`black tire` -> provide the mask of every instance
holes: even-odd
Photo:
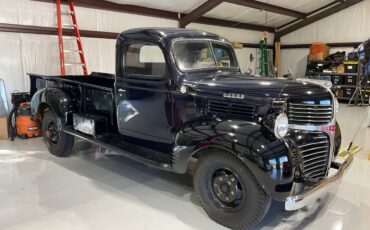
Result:
[[[271,204],[271,199],[264,191],[246,166],[242,161],[232,154],[222,150],[215,149],[206,153],[199,159],[197,168],[193,178],[195,193],[200,203],[211,219],[222,225],[232,229],[240,230],[249,228],[258,223],[265,215]],[[233,199],[231,195],[235,194],[234,190],[239,194],[236,199],[229,203],[223,201]],[[221,178],[228,178],[223,180],[224,184],[218,186],[216,182],[221,180]],[[223,193],[226,182],[230,185],[229,189],[225,189],[226,193]],[[218,170],[225,168],[225,172],[218,172]],[[234,180],[229,180],[231,174]],[[229,183],[236,180],[236,184]],[[210,174],[218,176],[212,176],[210,181]],[[223,194],[227,194],[225,197]]]
[[[9,134],[11,141],[14,141],[14,139],[16,136],[16,131],[15,122],[17,114],[17,107],[14,105],[12,109],[9,114],[8,118]]]
[[[44,113],[44,114],[42,122],[42,131],[44,138],[45,142],[50,153],[56,156],[61,157],[66,157],[70,155],[74,144],[74,137],[71,135],[57,130],[56,128],[57,120],[53,112],[49,110]]]

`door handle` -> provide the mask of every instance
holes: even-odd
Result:
[[[120,89],[119,87],[118,92],[122,93],[127,91],[126,90],[121,88]]]

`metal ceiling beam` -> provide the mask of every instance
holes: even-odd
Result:
[[[334,6],[341,3],[342,2],[344,1],[342,0],[335,0],[327,4],[312,11],[307,14],[308,16],[312,16],[312,15],[317,13],[321,11]]]
[[[57,35],[57,28],[53,27],[32,26],[26,25],[10,24],[4,23],[0,23],[0,32],[21,33],[35,34],[48,35]],[[116,39],[119,34],[120,33],[108,32],[96,31],[84,30],[80,30],[81,37],[99,38],[108,39]],[[258,48],[260,44],[244,43],[240,43],[244,46],[242,47],[251,48]],[[73,29],[63,29],[63,35],[68,36],[74,36],[74,34]],[[272,46],[268,44],[268,48],[272,48]]]
[[[57,28],[51,27],[32,26],[26,25],[10,24],[4,23],[0,23],[0,32],[21,33],[37,34],[48,35],[57,35]],[[119,33],[107,32],[96,31],[84,30],[80,30],[81,37],[99,38],[108,39],[116,39]],[[328,46],[333,47],[357,47],[362,42],[344,42],[340,43],[327,43]],[[282,50],[283,49],[309,48],[312,44],[291,44],[289,45],[281,45]],[[245,43],[240,43],[246,48],[259,48],[259,44]],[[64,29],[63,34],[67,36],[74,36],[73,29]],[[269,49],[273,48],[272,44],[267,46]]]
[[[297,22],[303,20],[301,19],[295,19],[293,20],[288,22],[284,24],[277,27],[276,30],[280,30],[284,28]]]
[[[183,28],[187,25],[193,22],[198,19],[203,15],[217,6],[223,2],[225,0],[208,0],[202,4],[189,13],[184,17],[180,19],[180,27]]]
[[[339,4],[317,13],[299,22],[298,22],[291,26],[286,28],[279,31],[274,35],[278,38],[279,38],[290,33],[308,25],[327,17],[338,12],[354,5],[358,3],[364,1],[362,0],[342,0]]]
[[[213,18],[206,17],[202,17],[197,20],[193,23],[197,23],[211,25],[226,27],[241,29],[259,31],[267,31],[271,33],[275,33],[275,28],[273,27],[267,27],[262,25],[258,25],[246,23],[242,23],[238,22],[225,20]]]
[[[340,0],[336,0],[334,1],[329,3],[323,6],[308,13],[307,13],[306,17],[312,16],[313,14],[318,13],[318,12],[333,6],[338,4],[342,1]],[[282,25],[277,27],[277,30],[280,30],[301,20],[303,19],[295,19],[295,20],[288,22]]]
[[[135,14],[146,16],[149,16],[163,18],[167,19],[178,20],[178,13],[174,12],[156,9],[145,7],[133,5],[116,3],[104,0],[73,0],[75,6],[76,6],[94,9],[107,10],[109,11],[120,12]],[[55,3],[55,0],[33,0],[35,1],[42,2]]]
[[[26,25],[10,24],[4,23],[0,23],[0,32],[22,33],[36,34],[49,35],[57,35],[57,28],[53,27],[32,26]],[[106,39],[116,39],[119,34],[119,33],[106,32],[96,31],[84,30],[80,30],[80,33],[81,37],[101,38]],[[74,36],[74,32],[73,29],[63,29],[63,35],[68,36]]]
[[[246,43],[241,43],[243,46],[243,48],[260,48],[260,44]],[[272,45],[267,45],[268,50],[269,49],[273,49],[275,47]]]
[[[339,43],[325,43],[330,47],[334,47],[338,48],[345,47],[351,47],[356,48],[362,43],[360,42],[343,42]],[[293,49],[306,48],[310,48],[312,44],[288,44],[286,45],[281,45],[281,49]]]
[[[248,7],[275,13],[293,17],[298,18],[305,18],[306,16],[306,14],[304,13],[289,9],[270,4],[258,1],[252,0],[225,0],[225,2],[229,2],[230,3]]]
[[[187,17],[187,14],[182,14],[174,12],[144,7],[133,5],[122,4],[111,2],[104,0],[74,0],[75,6],[88,8],[95,9],[105,10],[117,12],[134,14],[146,16],[163,18],[177,21],[181,18]],[[197,23],[218,26],[228,27],[242,29],[260,31],[268,31],[272,33],[275,33],[275,28],[246,23],[242,23],[238,22],[225,20],[206,17],[201,17],[193,22]],[[55,3],[55,0],[32,0],[35,1],[42,2]]]

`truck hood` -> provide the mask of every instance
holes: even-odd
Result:
[[[184,79],[184,84],[189,86],[199,93],[210,93],[214,94],[237,93],[247,96],[262,97],[285,98],[304,98],[331,97],[330,89],[315,83],[310,82],[306,82],[302,80],[292,80],[245,75],[238,73],[217,73],[207,75],[203,74],[188,76]]]

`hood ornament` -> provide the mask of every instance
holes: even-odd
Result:
[[[244,99],[245,97],[245,95],[244,94],[234,93],[225,93],[224,92],[223,97],[227,98],[240,99]]]

